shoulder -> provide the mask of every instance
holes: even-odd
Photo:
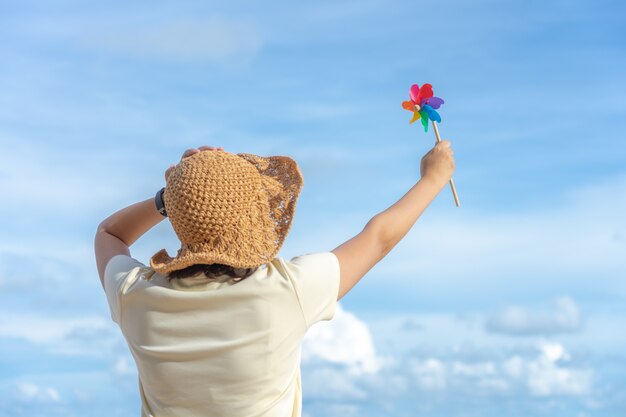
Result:
[[[140,261],[130,256],[123,254],[119,254],[112,257],[108,262],[105,267],[104,275],[105,291],[111,289],[111,287],[116,287],[119,289],[121,281],[122,281],[129,276],[131,271],[137,270],[137,272],[146,272],[148,273],[153,270]]]
[[[134,258],[130,256],[123,254],[118,254],[110,258],[105,267],[105,273],[115,273],[121,271],[119,270],[126,271],[138,266],[141,267],[146,267],[146,265]]]
[[[332,318],[338,296],[340,277],[340,271],[339,260],[333,252],[315,252],[293,257],[288,260],[281,257],[274,262],[282,269],[286,279],[290,282],[293,287],[307,323],[307,327],[320,320],[328,320]]]
[[[300,287],[314,286],[322,286],[326,284],[332,284],[339,281],[340,271],[339,258],[332,252],[314,252],[296,256],[291,258],[277,257],[272,260],[268,265],[270,276],[272,270],[277,270],[280,275],[286,280],[290,281],[297,291]]]
[[[281,265],[292,278],[295,278],[304,275],[316,275],[320,274],[333,276],[339,274],[339,261],[336,255],[332,252],[328,251],[316,252],[295,256],[289,259],[281,258],[277,258]]]

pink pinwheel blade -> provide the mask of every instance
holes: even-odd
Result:
[[[419,95],[420,93],[420,89],[418,85],[417,84],[413,84],[410,89],[410,97],[413,102],[417,104],[418,103],[420,102]]]

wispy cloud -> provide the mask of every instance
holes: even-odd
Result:
[[[16,340],[25,341],[41,347],[47,353],[71,356],[84,356],[101,357],[108,354],[111,349],[118,348],[123,344],[123,340],[113,326],[104,317],[55,318],[32,314],[17,314],[4,312],[0,325],[0,341]]]
[[[31,403],[54,403],[59,402],[61,398],[57,390],[52,387],[42,387],[27,381],[17,381],[14,386],[13,394],[15,399],[20,402]]]
[[[487,330],[494,333],[499,333],[524,336],[525,335],[551,335],[559,333],[580,331],[582,324],[581,313],[576,303],[570,297],[562,297],[554,300],[554,309],[551,311],[532,311],[520,306],[508,306],[503,311],[493,314],[487,318],[485,325]]]
[[[501,210],[494,212],[473,211],[470,207],[456,213],[447,208],[438,212],[429,212],[391,252],[380,264],[380,271],[373,270],[369,279],[406,289],[410,287],[416,294],[416,301],[435,296],[442,303],[444,297],[455,300],[462,295],[493,304],[493,293],[506,298],[552,298],[565,290],[582,301],[588,296],[589,279],[593,279],[597,291],[605,292],[606,296],[626,295],[621,273],[626,267],[623,244],[616,237],[626,232],[626,220],[622,214],[626,209],[626,177],[618,176],[602,182],[580,186],[562,194],[561,202],[550,207]],[[449,190],[445,189],[440,198],[449,198]],[[406,279],[407,273],[417,278],[412,280]]]
[[[108,160],[111,165],[94,164],[90,162],[97,158],[93,152],[77,149],[72,152],[49,143],[35,144],[17,137],[3,136],[0,140],[0,144],[11,151],[0,153],[0,189],[13,197],[13,204],[5,205],[0,209],[0,213],[13,216],[29,211],[33,213],[49,210],[66,213],[73,209],[79,211],[71,216],[75,221],[77,216],[95,209],[102,203],[92,197],[91,193],[101,194],[106,199],[114,199],[128,195],[125,189],[97,179],[107,175],[112,166],[116,166],[117,173],[109,176],[113,180],[124,175],[124,166],[130,166],[129,162],[132,158],[121,153],[103,151],[97,159]],[[33,215],[35,221],[40,216]]]
[[[135,364],[133,360],[126,355],[124,356],[119,356],[113,368],[113,372],[118,376],[125,377],[129,376],[136,377],[137,375],[137,369]]]
[[[142,58],[179,62],[209,62],[221,64],[246,64],[260,51],[264,44],[263,33],[258,23],[254,19],[229,18],[218,16],[172,19],[157,23],[126,27],[112,31],[91,32],[86,34],[84,41],[89,46],[113,53]]]

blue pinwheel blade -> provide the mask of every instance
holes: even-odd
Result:
[[[438,112],[428,105],[423,105],[423,109],[427,114],[430,119],[434,121],[439,123],[441,122],[441,118]]]

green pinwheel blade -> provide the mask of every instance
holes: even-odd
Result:
[[[424,127],[426,133],[428,130],[428,126],[429,118],[427,112],[424,110],[420,110],[419,112],[421,116],[421,121]]]

